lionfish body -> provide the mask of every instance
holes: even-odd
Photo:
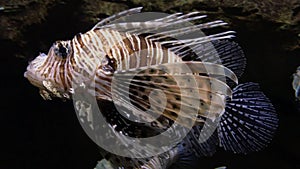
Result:
[[[76,35],[72,40],[55,42],[47,54],[41,54],[28,65],[25,76],[31,83],[40,89],[40,93],[44,99],[50,99],[56,97],[67,99],[77,90],[73,86],[83,86],[94,91],[92,93],[98,101],[104,104],[101,111],[110,125],[118,131],[134,137],[153,136],[170,127],[175,121],[180,125],[191,128],[191,132],[176,146],[171,150],[152,158],[131,160],[110,154],[108,158],[116,167],[153,168],[166,168],[176,161],[186,163],[196,156],[211,155],[217,145],[238,153],[246,153],[261,149],[270,141],[277,126],[277,118],[271,103],[259,89],[258,84],[248,83],[232,87],[245,68],[245,60],[240,47],[234,42],[228,39],[233,38],[232,31],[224,32],[205,36],[181,38],[188,34],[192,34],[198,31],[220,26],[226,24],[220,20],[196,25],[187,24],[188,21],[195,21],[204,17],[195,12],[184,15],[178,13],[146,21],[123,22],[118,19],[139,13],[142,8],[134,8],[114,15],[100,22],[91,30],[83,34]],[[216,133],[204,143],[198,143],[203,124],[207,121],[213,121],[221,118]],[[120,115],[111,102],[126,108],[125,114],[145,120],[140,124],[131,121]],[[156,90],[164,91],[165,98],[164,100]]]

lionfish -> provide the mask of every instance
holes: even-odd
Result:
[[[39,88],[41,96],[45,99],[56,97],[64,99],[71,99],[72,94],[79,92],[74,86],[84,86],[97,99],[99,107],[109,126],[114,132],[137,138],[151,137],[159,134],[169,128],[175,130],[177,125],[183,128],[189,128],[187,135],[171,149],[155,156],[144,158],[131,158],[115,155],[104,150],[103,157],[111,162],[114,168],[167,168],[171,166],[191,166],[198,157],[212,155],[218,146],[235,153],[247,153],[264,148],[271,140],[277,127],[278,119],[273,106],[270,101],[260,90],[258,84],[250,82],[238,85],[238,79],[245,68],[246,61],[241,47],[232,40],[235,32],[231,31],[226,31],[214,33],[212,28],[219,27],[227,23],[219,20],[197,24],[187,24],[191,22],[197,22],[206,17],[198,12],[192,12],[187,14],[177,13],[156,18],[137,18],[125,21],[129,17],[141,14],[141,7],[120,12],[99,22],[90,30],[83,34],[79,33],[72,40],[56,41],[52,46],[47,54],[42,53],[30,62],[24,75],[30,83]],[[205,124],[210,124],[219,119],[217,126],[211,137],[204,142],[199,142]],[[81,118],[81,123],[90,125],[94,120],[82,113]],[[194,36],[201,31],[211,32],[208,36]],[[92,108],[82,108],[82,104],[78,103],[77,108],[82,111],[93,110]],[[96,130],[102,128],[101,124],[93,125],[90,130]],[[144,121],[129,120],[125,117],[133,117]],[[180,132],[174,131],[174,139],[180,136]],[[115,105],[123,107],[121,114]],[[165,99],[161,96],[157,90],[163,91]],[[129,141],[127,149],[133,148]],[[98,137],[106,138],[100,132]],[[120,140],[125,142],[124,138],[120,136]]]
[[[293,88],[295,91],[295,95],[296,99],[300,100],[300,66],[299,66],[296,71],[297,72],[293,74],[293,80],[292,84]]]

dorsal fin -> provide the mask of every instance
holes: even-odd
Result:
[[[139,13],[142,8],[134,8],[129,10],[119,13],[101,21],[93,28],[110,29],[122,32],[126,32],[126,33],[144,36],[145,39],[154,42],[160,42],[161,45],[166,47],[171,51],[175,53],[184,60],[194,60],[203,62],[207,62],[219,64],[222,64],[232,70],[239,78],[245,68],[246,63],[244,55],[241,49],[237,43],[227,40],[234,37],[234,31],[228,31],[205,35],[201,31],[205,29],[210,29],[228,24],[220,20],[195,24],[189,23],[195,21],[197,22],[206,17],[206,15],[200,15],[199,12],[193,12],[185,14],[177,13],[169,15],[158,13]],[[196,58],[191,58],[191,52],[197,54]],[[152,18],[147,15],[153,15]],[[185,59],[190,58],[192,59]]]
[[[139,12],[134,12],[136,13],[131,13],[126,15],[122,14],[117,14],[115,18],[113,15],[113,19],[107,18],[102,21],[110,20],[109,24],[104,24],[106,25],[100,24],[103,22],[98,23],[94,28],[107,28],[116,30],[121,32],[125,32],[137,35],[146,34],[153,34],[147,38],[155,40],[160,37],[166,37],[164,36],[175,38],[175,37],[187,34],[198,31],[202,29],[207,29],[228,24],[220,20],[205,23],[197,24],[197,25],[190,23],[195,21],[197,22],[206,17],[206,15],[200,15],[199,12],[191,12],[186,14],[178,13],[173,14],[169,15],[161,13],[154,13],[148,12],[137,14]],[[129,17],[126,17],[132,14],[136,14]],[[122,15],[123,17],[121,21]]]
[[[236,75],[237,77],[241,77],[245,69],[246,65],[246,59],[244,55],[244,53],[242,49],[238,44],[238,43],[232,41],[224,40],[223,41],[219,40],[220,41],[213,41],[212,43],[216,52],[217,52],[217,56],[220,58],[222,65],[228,68],[233,71]],[[208,62],[218,64],[214,58],[213,59],[214,55],[209,56],[211,57],[206,57],[208,56],[207,53],[205,58],[204,56],[201,60],[204,62]]]
[[[194,21],[198,21],[206,17],[206,15],[201,15],[197,12],[190,12],[192,13],[185,14],[177,13],[170,15],[157,14],[160,18],[149,20],[147,20],[147,14],[152,15],[147,13],[141,14],[140,18],[145,18],[145,20],[139,21],[134,21],[129,17],[124,18],[124,20],[115,20],[116,22],[102,26],[101,28],[108,28],[116,30],[122,32],[127,32],[133,34],[139,35],[144,34],[152,34],[146,38],[148,39],[157,40],[167,37],[171,37],[174,38],[183,35],[192,33],[198,31],[202,29],[206,29],[220,26],[228,24],[223,21],[219,20],[195,25],[189,22]]]
[[[212,63],[217,64],[221,64],[234,72],[238,78],[242,75],[245,69],[246,65],[246,59],[244,55],[244,53],[242,49],[236,42],[227,40],[215,40],[213,41],[204,43],[200,43],[192,46],[188,49],[183,50],[176,53],[177,55],[181,56],[183,60],[191,60]],[[194,52],[196,56],[194,58],[190,58],[189,54],[191,53],[189,52]]]
[[[186,28],[184,27],[193,25],[188,21],[195,21],[206,17],[206,15],[194,16],[192,16],[196,14],[195,11],[193,14],[189,13],[185,15],[183,15],[179,13],[177,13],[170,15],[165,16],[165,15],[160,18],[151,20],[139,21],[131,21],[128,17],[129,21],[117,21],[116,23],[108,24],[110,25],[105,25],[104,28],[109,28],[117,30],[123,32],[128,32],[134,34],[141,35],[139,34],[154,33],[160,33],[164,35],[166,34],[165,31],[170,31],[170,30],[174,31],[179,30],[176,32],[184,32],[180,29],[182,28]],[[147,13],[144,14],[139,17],[143,18],[146,18],[147,14]],[[191,30],[186,30],[188,31],[192,30],[190,29]]]
[[[228,31],[206,35],[201,32],[202,30],[222,26],[228,24],[220,20],[210,22],[206,22],[194,25],[189,21],[199,21],[207,16],[203,15],[199,15],[199,12],[192,12],[187,14],[177,13],[169,15],[158,15],[156,19],[148,19],[145,17],[145,21],[142,21],[144,15],[147,16],[147,13],[143,14],[133,15],[133,19],[137,16],[141,15],[140,21],[132,20],[131,17],[126,17],[122,20],[115,19],[114,21],[100,27],[104,29],[106,28],[137,35],[145,36],[144,38],[153,42],[160,42],[161,45],[167,47],[170,51],[174,52],[184,60],[188,61],[185,56],[190,57],[190,52],[196,53],[198,58],[189,59],[205,62],[209,62],[218,64],[222,64],[236,73],[239,78],[245,67],[245,59],[241,48],[234,42],[226,40],[234,37],[234,31]],[[127,14],[122,16],[128,16]],[[117,18],[121,17],[114,17]]]
[[[102,20],[95,25],[92,29],[92,30],[98,28],[99,28],[106,25],[123,17],[138,13],[140,13],[143,7],[136,7],[138,8],[134,8],[120,12],[116,14]]]

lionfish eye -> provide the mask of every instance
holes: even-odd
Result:
[[[68,44],[64,44],[60,42],[59,42],[55,44],[55,48],[54,51],[56,55],[64,59],[70,54],[70,48]]]

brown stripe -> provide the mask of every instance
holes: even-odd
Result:
[[[83,47],[84,45],[84,43],[82,41],[81,35],[82,37],[81,33],[78,34],[74,37],[76,37],[78,42],[79,42],[80,46]]]
[[[76,63],[74,55],[74,52],[72,56],[70,59],[70,63],[73,70],[75,70],[77,66]],[[75,46],[76,46],[76,45],[75,44]]]
[[[59,60],[56,58],[55,58],[53,63],[53,67],[52,65],[50,70],[52,71],[49,73],[53,73],[53,79],[51,80],[54,80],[55,84],[56,84],[60,83],[57,81],[60,81],[56,78],[57,72],[59,74],[58,70],[59,71],[57,68],[60,61],[61,60]]]
[[[66,90],[67,89],[65,73],[64,72],[68,70],[65,70],[65,65],[67,64],[66,60],[62,60],[62,62],[59,69],[60,73],[59,71],[60,75],[60,77],[64,90]]]
[[[148,57],[147,45],[144,38],[142,38],[139,36],[137,37],[133,37],[135,38],[139,38],[140,42],[139,45],[137,40],[137,46],[139,46],[138,51],[139,49],[139,55],[141,56],[137,56],[140,58],[136,58],[140,60],[140,65],[139,65],[140,67],[145,66],[147,66],[147,55]]]
[[[96,41],[93,41],[93,37],[91,36],[90,32],[86,33],[85,36],[86,34],[89,40],[88,44],[89,42],[89,44],[86,45],[90,45],[91,49],[95,51],[97,54],[98,49],[97,45],[98,47],[99,45],[98,41],[94,40]]]
[[[109,95],[111,91],[111,86],[110,84],[112,80],[110,76],[101,76],[98,72],[96,75],[95,81],[95,89],[98,94],[107,96],[112,97]],[[100,87],[104,89],[103,90],[99,89],[96,86],[102,86]],[[108,82],[108,84],[107,85],[103,85],[106,84],[106,83]]]
[[[72,76],[72,72],[70,71],[74,70],[74,69],[73,65],[75,64],[74,61],[75,63],[74,56],[74,43],[73,39],[70,43],[70,45],[72,48],[72,53],[71,53],[69,58],[68,59],[65,64],[66,64],[65,67],[65,81],[68,87],[72,87],[72,86],[71,82],[73,78]],[[68,77],[69,75],[69,79]],[[73,69],[70,69],[71,68]]]
[[[71,76],[71,70],[69,69],[70,63],[70,57],[69,60],[65,62],[64,78],[64,81],[66,85],[66,89],[71,87],[70,81],[72,80],[67,77],[70,76]]]
[[[130,56],[134,51],[132,50],[134,49],[132,44],[130,40],[129,41],[128,37],[124,37],[123,41],[127,49],[125,49],[129,52]]]
[[[141,44],[140,47],[141,45],[141,50],[147,50],[148,48],[148,46],[144,37],[138,36],[139,39]],[[149,43],[150,43],[150,42],[149,41]]]
[[[132,36],[133,42],[132,47],[134,48],[132,48],[134,52],[139,51],[140,51],[140,49],[138,41],[136,36]]]
[[[50,68],[51,62],[53,59],[54,56],[55,58],[53,51],[53,47],[51,47],[49,51],[46,59],[44,63],[43,64],[42,66],[41,64],[41,69],[40,71],[42,76],[47,77],[48,75],[49,70]],[[47,69],[47,73],[46,71]]]

